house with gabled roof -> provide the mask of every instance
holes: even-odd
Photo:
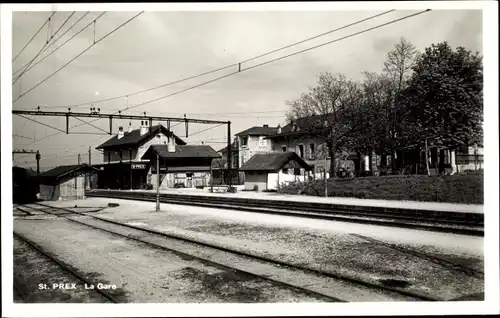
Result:
[[[166,145],[171,141],[177,145],[184,145],[187,143],[161,124],[152,126],[148,126],[148,120],[143,120],[139,129],[133,129],[130,123],[127,133],[123,130],[120,126],[116,135],[95,148],[102,151],[104,164],[94,165],[100,170],[99,177],[97,181],[97,187],[107,189],[139,189],[151,183],[152,174],[149,160],[142,158],[151,145]]]
[[[80,165],[71,165],[59,166],[47,171],[40,175],[39,181],[40,185],[40,198],[44,200],[54,200],[75,199],[84,198],[86,185],[86,177],[92,174],[96,174],[99,170],[96,168],[86,164],[82,164]]]
[[[308,176],[300,171],[310,172],[311,168],[307,163],[294,152],[273,152],[263,154],[255,154],[239,169],[245,173],[245,190],[254,190],[258,191],[277,190],[282,185],[294,181],[306,181]]]
[[[179,187],[185,188],[204,187],[208,186],[210,183],[212,168],[212,161],[221,158],[221,155],[216,152],[213,148],[207,145],[176,145],[175,145],[172,139],[170,144],[151,145],[141,158],[150,162],[151,166],[150,170],[152,174],[151,184],[155,190],[159,177],[160,179],[160,189]],[[159,172],[158,174],[157,165],[159,166]]]
[[[267,124],[262,126],[256,126],[252,127],[240,132],[235,135],[238,140],[238,147],[239,161],[238,166],[241,167],[254,155],[260,153],[266,153],[271,152],[271,141],[265,138],[266,137],[275,133],[277,127],[269,127]]]

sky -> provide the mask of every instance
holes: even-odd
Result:
[[[92,44],[94,40],[94,26],[89,27],[21,77],[13,86],[13,101],[24,93],[21,98],[13,103],[13,109],[32,110],[41,105],[41,110],[66,111],[68,107],[56,107],[89,102],[132,93],[237,63],[284,46],[306,39],[385,11],[255,11],[163,12],[147,11],[101,41],[33,90],[25,92],[54,72]],[[462,46],[474,52],[482,52],[482,12],[478,10],[435,10],[300,54],[247,70],[246,68],[372,27],[420,11],[398,10],[374,19],[240,65],[242,72],[203,86],[129,110],[125,113],[138,115],[143,112],[154,115],[222,120],[232,122],[232,135],[253,126],[285,124],[286,101],[295,99],[314,85],[320,72],[341,73],[354,80],[362,81],[362,71],[380,72],[387,53],[401,37],[405,37],[421,51],[434,43],[448,41],[452,47]],[[97,132],[101,135],[79,134],[59,134],[49,137],[57,131],[13,114],[13,148],[40,150],[42,170],[65,164],[76,164],[80,153],[82,162],[88,162],[88,148],[91,147],[92,163],[101,163],[102,155],[94,148],[111,137],[90,126],[76,127],[69,131],[86,133]],[[141,94],[95,104],[104,113],[109,113],[182,90],[238,70],[238,65],[222,71]],[[12,55],[16,56],[49,16],[52,12],[13,12]],[[51,19],[50,30],[46,25],[12,65],[14,72],[30,61],[46,43],[47,39],[70,15],[72,11],[57,11]],[[217,150],[224,148],[227,129],[224,125],[195,135],[195,133],[213,126],[194,124],[189,127],[190,136],[185,138],[184,124],[174,128],[174,132],[191,144],[199,144],[203,141]],[[99,39],[139,12],[107,12],[95,22],[95,39]],[[91,12],[60,39],[36,59],[35,63],[63,43],[103,12]],[[38,117],[34,120],[65,130],[65,117]],[[34,155],[15,155],[14,164],[26,167],[35,167]],[[55,39],[86,13],[76,11],[55,37]],[[113,122],[114,135],[121,124],[127,129],[129,120]],[[109,130],[109,121],[102,119],[92,124]],[[89,112],[90,103],[71,110]],[[133,128],[139,128],[140,121],[132,121]],[[71,119],[70,126],[81,123],[76,119]]]

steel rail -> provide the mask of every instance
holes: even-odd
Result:
[[[417,292],[407,291],[402,288],[386,286],[366,281],[353,277],[342,274],[330,272],[299,265],[293,264],[267,257],[253,254],[242,251],[229,248],[172,234],[169,234],[154,230],[131,225],[85,213],[73,211],[69,209],[58,207],[60,209],[65,211],[72,212],[77,215],[89,217],[112,224],[153,234],[210,248],[260,261],[277,265],[331,278],[348,282],[384,292],[390,292],[424,301],[442,301],[444,300],[427,294]],[[104,229],[98,228],[102,230],[135,240],[139,240],[138,239]],[[92,227],[92,226],[65,216],[61,216],[66,219]],[[34,203],[41,206],[48,207],[49,205],[38,203]],[[225,263],[220,265],[228,267]],[[193,255],[188,255],[191,257],[198,257]],[[159,246],[164,249],[169,249],[164,247]],[[148,242],[146,244],[153,244]],[[261,277],[267,279],[267,277]]]
[[[56,258],[43,248],[41,246],[27,238],[23,235],[14,231],[13,233],[15,237],[22,241],[41,254],[51,261],[59,266],[60,268],[69,273],[81,281],[87,284],[97,285],[97,283],[91,281],[86,278],[77,272],[68,265],[62,261]],[[110,301],[114,303],[118,303],[118,300],[114,296],[107,292],[103,290],[97,289],[92,289]]]
[[[297,202],[268,201],[264,203],[260,200],[248,200],[240,202],[232,198],[226,198],[206,196],[198,196],[161,194],[160,200],[164,203],[222,209],[244,211],[256,213],[272,214],[299,217],[320,219],[378,225],[405,228],[418,229],[431,231],[480,236],[484,236],[484,229],[480,221],[476,223],[468,220],[454,219],[445,212],[442,219],[435,216],[417,215],[413,216],[387,212],[370,211],[362,212],[347,210],[340,208],[314,208],[310,202],[308,207],[303,207]],[[126,192],[92,191],[85,194],[90,197],[104,197],[129,200],[153,201],[153,194],[145,192],[140,193]]]
[[[300,290],[307,294],[314,295],[317,297],[326,298],[334,302],[347,302],[327,294],[322,293],[299,286],[254,273],[208,259],[163,246],[134,237],[126,235],[106,229],[83,222],[74,219],[66,216],[67,214],[61,214],[44,211],[41,212],[55,216],[62,217],[70,221],[95,229],[105,232],[130,240],[134,241],[159,249],[174,253],[181,256],[199,260],[200,261],[213,266],[222,267],[249,275],[281,285],[285,287]],[[58,208],[65,211],[69,211],[77,215],[85,216],[129,228],[171,238],[181,241],[188,241],[186,240],[171,236],[163,233],[151,231],[144,229],[117,222],[112,222],[112,221],[86,214],[82,212],[77,212],[62,208]],[[34,203],[38,205],[47,206],[39,203]],[[194,243],[200,245],[202,243]]]

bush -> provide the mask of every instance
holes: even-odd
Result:
[[[327,182],[328,196],[337,197],[347,197],[373,199],[422,201],[479,204],[483,204],[483,175],[479,173],[472,174],[464,174],[445,176],[409,175],[398,175],[365,177],[353,179],[329,179]],[[315,196],[324,196],[324,180],[316,180],[311,182],[294,182],[280,188],[280,193],[293,194],[299,194]]]

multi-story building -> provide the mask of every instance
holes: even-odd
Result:
[[[269,127],[267,124],[262,126],[256,126],[245,130],[235,135],[238,139],[238,166],[241,167],[255,154],[260,153],[268,153],[272,151],[271,141],[265,137],[275,134],[277,127]]]
[[[141,159],[150,146],[159,144],[166,145],[171,141],[178,145],[185,145],[186,143],[162,125],[157,125],[148,127],[148,121],[141,121],[141,125],[139,129],[132,130],[131,123],[127,132],[124,132],[123,127],[119,127],[118,134],[97,147],[98,150],[102,150],[104,164],[95,165],[100,171],[97,182],[97,188],[126,189],[136,189],[141,188],[144,184],[151,183],[151,172],[149,160]]]
[[[311,129],[316,116],[304,118],[299,118],[289,123],[283,127],[278,126],[273,133],[265,138],[270,140],[272,145],[271,147],[273,152],[294,152],[308,164],[315,175],[320,175],[324,170],[329,171],[331,162],[328,152],[323,140],[315,136],[311,133]]]

